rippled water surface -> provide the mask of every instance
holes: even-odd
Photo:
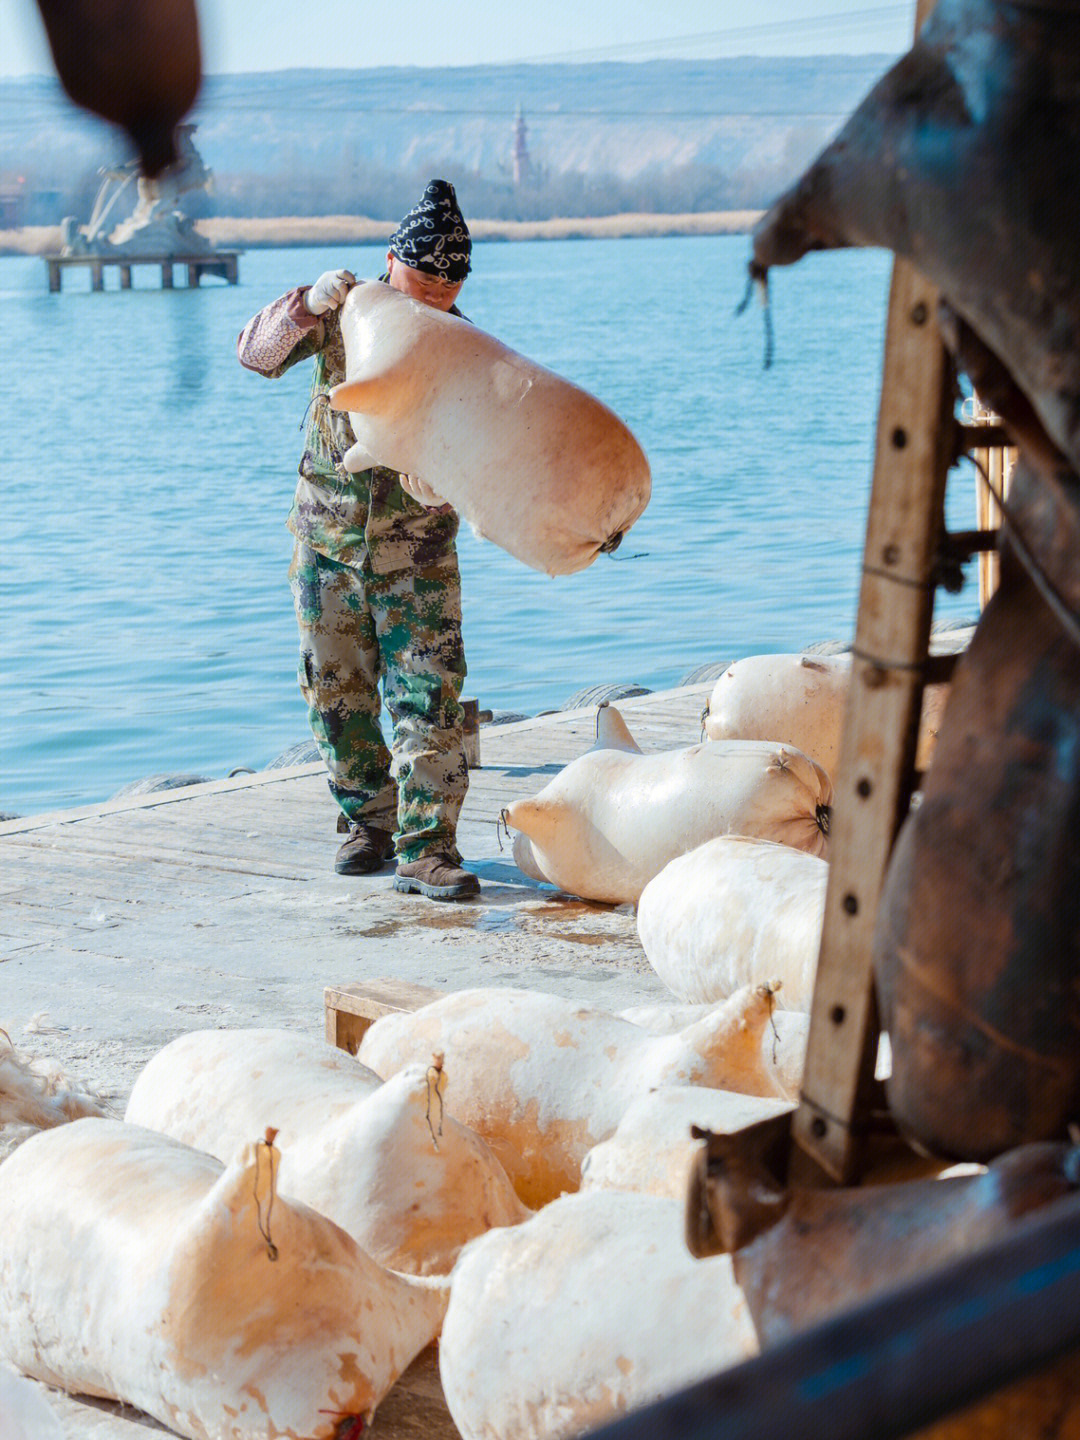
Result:
[[[0,646],[0,812],[25,814],[103,800],[125,784],[162,771],[222,776],[234,767],[260,768],[308,733],[295,676],[296,631],[286,577],[292,542],[286,526],[310,375],[305,364],[273,383],[240,369],[234,339],[247,317],[274,296],[339,264],[378,274],[379,248],[255,250],[240,257],[240,284],[162,291],[157,270],[136,267],[134,290],[91,293],[86,273],[68,272],[62,294],[49,295],[42,259],[0,258],[0,397],[6,425],[0,460],[5,529]],[[462,529],[467,691],[487,707],[531,713],[558,707],[584,686],[611,681],[665,689],[702,664],[852,635],[877,412],[889,259],[879,252],[818,255],[772,277],[775,363],[763,370],[764,328],[757,303],[736,319],[750,243],[744,236],[479,244],[461,305],[477,324],[597,394],[630,423],[653,465],[653,501],[618,553],[576,576],[547,579]],[[962,472],[950,483],[950,521],[965,529],[974,523],[973,479]],[[938,618],[974,618],[972,583],[938,605]]]

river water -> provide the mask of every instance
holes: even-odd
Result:
[[[240,284],[162,291],[157,269],[136,267],[134,289],[92,293],[87,273],[68,271],[62,294],[49,294],[41,258],[0,257],[0,400],[5,418],[0,474],[5,529],[0,640],[0,813],[27,814],[96,802],[149,774],[184,772],[219,778],[235,767],[261,768],[309,733],[295,677],[296,634],[286,576],[292,541],[286,527],[310,375],[304,364],[271,383],[237,365],[234,339],[247,318],[275,295],[342,263],[363,276],[379,273],[378,246],[249,251],[240,258]],[[545,578],[463,529],[460,542],[470,694],[484,707],[532,714],[559,707],[584,687],[613,682],[667,689],[702,665],[853,635],[869,491],[890,259],[877,251],[818,255],[772,277],[773,367],[765,370],[763,310],[755,302],[737,319],[750,241],[731,236],[479,243],[460,305],[478,325],[598,395],[628,422],[649,456],[654,478],[652,503],[616,554],[571,577]],[[962,469],[950,480],[948,523],[960,529],[974,525],[974,478]],[[940,598],[935,619],[974,620],[977,606],[973,577],[960,595]]]

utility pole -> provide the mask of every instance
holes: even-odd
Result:
[[[531,173],[531,164],[527,144],[527,127],[520,103],[516,112],[514,128],[513,163],[513,182],[516,189],[528,181]]]

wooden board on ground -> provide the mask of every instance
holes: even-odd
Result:
[[[359,983],[327,986],[324,993],[325,1030],[327,1043],[355,1055],[363,1036],[374,1020],[385,1014],[414,1011],[440,997],[444,993],[434,987],[394,978],[377,978]]]

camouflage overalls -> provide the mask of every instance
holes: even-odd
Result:
[[[462,641],[460,583],[455,544],[459,518],[449,506],[426,509],[403,491],[396,472],[380,467],[349,475],[340,459],[355,440],[347,414],[330,409],[326,392],[346,377],[339,312],[311,316],[297,288],[265,308],[248,323],[237,341],[242,365],[273,378],[312,356],[315,362],[300,476],[288,522],[296,542],[289,576],[300,630],[299,682],[308,704],[310,725],[329,772],[329,786],[344,815],[395,833],[397,858],[408,863],[433,853],[460,861],[454,834],[468,782],[462,739],[461,691],[466,671]],[[380,730],[379,681],[394,728],[393,760]]]

